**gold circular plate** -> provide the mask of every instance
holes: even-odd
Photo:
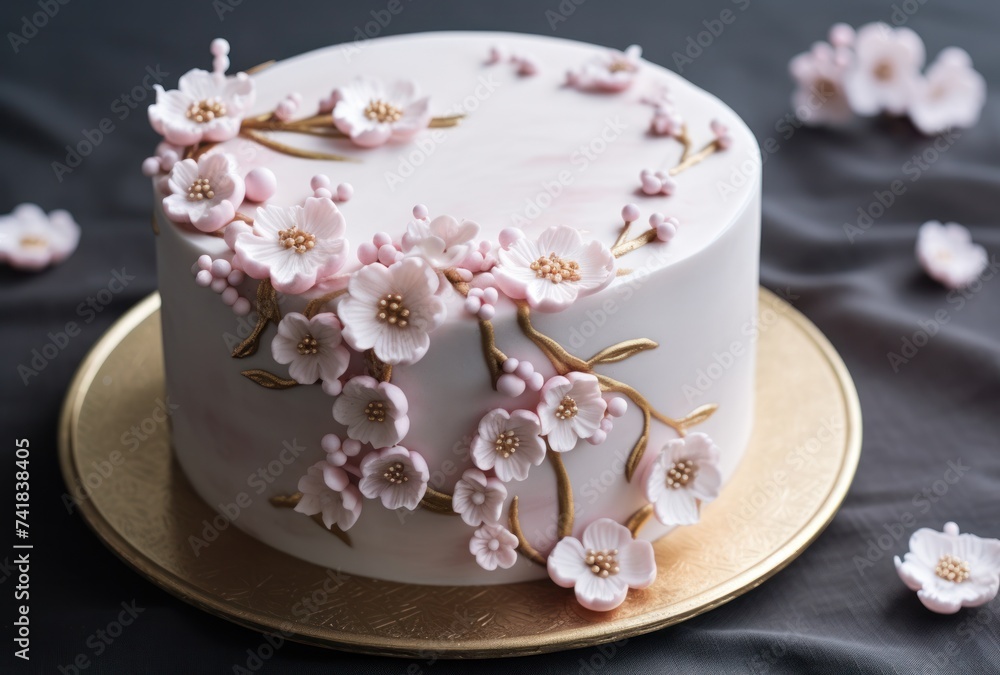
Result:
[[[785,302],[763,289],[760,298],[756,418],[752,440],[740,467],[717,501],[707,506],[698,525],[678,529],[655,544],[659,575],[651,589],[630,592],[625,604],[610,613],[594,613],[578,606],[572,592],[545,581],[496,586],[426,586],[401,584],[337,573],[276,551],[231,526],[220,532],[216,543],[194,553],[188,537],[199,536],[216,513],[196,495],[172,456],[168,429],[157,409],[165,399],[158,294],[148,297],[115,324],[88,355],[75,378],[64,405],[60,431],[60,461],[65,480],[79,500],[80,512],[96,533],[120,558],[159,586],[201,609],[259,631],[279,631],[293,640],[340,649],[384,655],[459,658],[512,656],[582,647],[616,640],[675,624],[720,605],[760,585],[801,553],[830,522],[847,492],[860,457],[861,418],[856,391],[841,359],[816,327]],[[146,439],[136,443],[134,430]]]

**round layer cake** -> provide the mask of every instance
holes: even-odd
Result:
[[[213,42],[216,69],[186,74],[175,91],[161,92],[149,118],[167,140],[143,167],[156,176],[156,226],[167,387],[173,405],[172,440],[179,463],[200,495],[241,530],[291,555],[348,573],[419,584],[498,584],[546,578],[577,587],[581,602],[602,610],[651,580],[649,542],[695,520],[738,467],[752,427],[760,219],[760,154],[751,132],[726,105],[671,72],[641,59],[635,47],[623,52],[557,39],[497,33],[438,33],[386,38],[322,49],[245,74],[226,76],[228,46]],[[614,586],[603,601],[573,574],[586,574]],[[190,546],[226,546],[224,531],[215,542],[193,536]]]

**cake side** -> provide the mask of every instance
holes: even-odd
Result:
[[[748,330],[756,318],[760,172],[750,175],[729,199],[718,198],[718,185],[733,169],[732,159],[757,155],[754,139],[728,108],[658,67],[643,62],[639,74],[655,87],[669,86],[679,110],[694,96],[701,121],[725,119],[728,151],[678,176],[676,195],[643,195],[636,152],[658,142],[661,161],[667,144],[646,134],[651,109],[636,92],[599,94],[564,88],[556,76],[509,81],[469,114],[438,149],[465,144],[491,156],[497,121],[557,137],[561,163],[572,157],[574,134],[521,104],[512,88],[529,84],[578,97],[577,107],[617,105],[629,120],[619,140],[626,152],[604,151],[586,170],[596,179],[553,201],[511,241],[508,227],[525,213],[514,205],[541,173],[525,179],[523,159],[544,142],[510,141],[496,174],[485,177],[490,191],[440,191],[433,205],[460,218],[475,218],[486,242],[478,269],[438,267],[440,319],[430,335],[430,346],[414,363],[398,362],[386,378],[385,362],[354,353],[337,383],[342,387],[358,377],[374,376],[405,392],[407,427],[399,443],[426,465],[426,491],[415,508],[387,509],[367,498],[342,538],[282,506],[299,494],[309,466],[329,467],[326,490],[344,497],[366,476],[361,465],[380,448],[364,445],[352,456],[321,441],[333,433],[345,450],[353,433],[330,414],[335,397],[319,386],[265,387],[245,375],[253,370],[289,380],[264,338],[255,353],[232,359],[260,317],[236,318],[192,278],[191,264],[204,254],[241,267],[226,238],[209,236],[156,212],[168,390],[179,405],[172,436],[178,458],[201,496],[217,508],[246,493],[250,501],[233,523],[287,553],[346,572],[415,583],[450,584],[504,583],[546,577],[546,568],[529,561],[528,547],[540,556],[590,531],[602,518],[632,525],[640,540],[654,540],[674,526],[651,517],[649,480],[664,461],[661,450],[684,434],[696,445],[705,433],[721,451],[705,475],[717,471],[723,482],[734,472],[751,431],[754,361]],[[523,481],[506,475],[471,451],[485,418],[497,410],[543,416],[546,393],[574,371],[599,383],[601,432],[554,452],[552,432],[540,439],[549,460],[529,463]],[[322,187],[305,190],[318,164],[349,177],[356,196],[334,208],[346,216],[348,237],[363,243],[381,229],[400,231],[380,209],[402,224],[414,195],[392,191],[379,163],[398,161],[423,138],[419,133],[410,143],[363,150],[360,166],[289,157],[259,148],[238,160],[240,175],[266,165],[276,174],[278,188],[267,202],[295,204],[323,199]],[[514,262],[512,250],[567,222],[583,238],[615,257],[609,277],[551,313],[517,283],[479,284],[485,274],[500,278]],[[434,69],[442,54],[480,49],[472,71],[482,77],[483,36],[444,35],[386,39],[384,59],[390,62],[402,44],[435,45],[424,62],[423,50],[409,49],[408,69],[430,72],[432,86],[461,79]],[[351,270],[373,266],[390,271],[406,264],[402,253],[388,264],[347,259],[340,276],[299,294],[274,294],[281,317],[308,310],[311,301],[335,294],[317,313],[349,316]],[[486,501],[504,492],[497,515],[476,528],[455,514],[454,498],[472,471],[487,481]],[[554,40],[491,35],[516,50],[544,53],[539,62],[579,63],[602,53],[597,48]],[[619,243],[622,204],[635,199],[643,209],[684,213],[667,243],[637,222]],[[302,82],[302,107],[321,95],[312,59],[343,58],[336,47],[271,68],[288,86]],[[494,556],[494,570],[488,572],[470,546],[489,525],[500,549],[515,524],[520,528],[513,565]],[[490,325],[493,346],[508,360],[533,364],[519,391],[504,379],[503,360],[484,358],[484,322]],[[747,348],[705,391],[695,385],[701,372],[735,343]],[[474,288],[501,288],[488,319],[470,309],[468,296]],[[461,177],[429,164],[416,187],[457,184]],[[236,277],[239,298],[254,299],[260,283]],[[239,157],[245,137],[216,146]],[[361,55],[373,61],[384,49],[376,40]],[[612,420],[608,411],[629,401],[628,411]],[[514,110],[528,117],[523,124],[511,119]],[[544,381],[542,392],[533,392],[532,379]],[[490,196],[516,194],[514,203]],[[615,344],[618,350],[588,361]],[[681,421],[694,410],[701,419]],[[576,517],[567,518],[567,497]],[[254,213],[249,202],[239,212]]]

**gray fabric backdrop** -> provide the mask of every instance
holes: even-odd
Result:
[[[680,3],[588,0],[508,1],[501,3],[403,1],[403,11],[378,31],[384,35],[435,29],[500,29],[554,35],[620,47],[640,42],[651,60],[673,68],[729,103],[763,141],[774,138],[765,166],[762,284],[792,290],[795,306],[818,324],[842,354],[859,388],[864,417],[864,450],[857,478],[839,515],[811,549],[759,589],[683,625],[607,647],[496,663],[411,662],[341,654],[288,643],[264,664],[265,671],[382,673],[557,672],[995,672],[1000,671],[1000,601],[949,618],[926,612],[897,579],[890,557],[905,550],[906,523],[939,528],[948,519],[984,536],[1000,537],[1000,281],[986,280],[966,297],[950,294],[921,275],[912,255],[918,225],[931,218],[965,223],[995,258],[1000,252],[1000,39],[1000,5],[994,2],[919,0],[819,3],[742,0]],[[218,35],[229,37],[238,68],[351,39],[387,1],[343,3],[230,0],[150,3],[8,0],[0,10],[0,149],[0,213],[23,201],[71,209],[85,230],[80,250],[66,264],[38,276],[0,271],[3,451],[8,458],[14,437],[32,441],[32,671],[56,672],[82,654],[90,664],[86,672],[231,672],[262,644],[261,636],[198,611],[147,583],[117,560],[63,504],[55,453],[57,411],[72,373],[84,354],[114,319],[155,288],[149,186],[138,168],[157,140],[145,121],[145,104],[122,99],[159,65],[171,86],[185,69],[206,64],[208,40]],[[965,46],[992,88],[983,120],[917,171],[907,164],[933,144],[902,122],[865,121],[842,131],[801,130],[788,124],[790,84],[785,64],[839,20],[857,24],[879,19],[907,24],[923,35],[932,56],[947,45]],[[843,230],[894,180],[903,179],[908,190],[852,243]],[[72,320],[82,328],[26,385],[16,371]],[[51,165],[106,117],[112,126],[77,168],[57,177]],[[947,321],[896,373],[887,357],[937,315]],[[726,8],[736,19],[680,68],[674,60]],[[141,609],[137,620],[109,644],[96,635],[118,617],[123,602]],[[89,311],[80,307],[123,270],[129,283]],[[8,600],[15,589],[7,552],[0,553],[0,591]],[[13,609],[1,615],[5,659],[11,652]],[[3,461],[4,500],[12,504],[12,461]],[[46,7],[51,15],[37,31],[23,23]]]

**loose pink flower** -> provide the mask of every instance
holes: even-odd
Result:
[[[967,228],[957,223],[948,223],[944,225],[937,221],[928,221],[919,230],[916,252],[917,258],[927,274],[948,288],[959,289],[968,286],[982,274],[988,263],[988,257],[985,249],[972,241],[971,234]]]
[[[825,42],[817,42],[810,51],[795,56],[789,63],[789,70],[798,85],[792,97],[792,103],[795,113],[806,125],[836,125],[845,123],[851,119],[853,115],[844,86],[844,77],[853,56],[845,49],[838,49]]]
[[[911,119],[916,127],[925,135],[934,135],[953,127],[964,128],[972,127],[977,123],[986,99],[986,84],[984,79],[973,67],[969,54],[960,48],[952,47],[942,51],[934,62],[927,70],[925,77],[920,82],[909,109]]]
[[[69,213],[63,210],[55,210],[47,214],[37,205],[27,203],[19,205],[10,215],[0,217],[0,262],[5,262],[12,267],[24,270],[37,271],[63,260],[75,251],[80,238],[80,228]]]
[[[852,109],[858,114],[869,116],[885,111],[891,114],[902,114],[906,112],[914,98],[925,59],[925,50],[923,42],[917,34],[908,28],[892,28],[883,23],[874,23],[863,26],[858,30],[854,44],[855,59],[845,76],[844,84],[846,93]]]

